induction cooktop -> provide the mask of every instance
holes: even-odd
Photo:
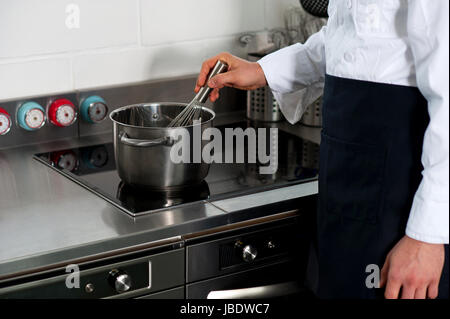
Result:
[[[198,185],[183,189],[158,191],[139,188],[125,184],[120,178],[116,170],[113,144],[109,143],[37,154],[33,157],[66,177],[109,202],[131,216],[136,216],[201,201],[211,201],[249,194],[281,187],[288,186],[317,179],[318,169],[319,145],[289,133],[278,130],[278,168],[274,174],[260,174],[260,164],[246,162],[242,163],[212,163],[208,175],[204,181]],[[232,125],[235,127],[241,127],[245,129],[248,125],[248,121]],[[218,128],[224,131],[224,126]]]

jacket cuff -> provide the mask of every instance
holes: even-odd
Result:
[[[406,235],[419,241],[435,244],[449,244],[449,203],[447,202],[425,201],[416,194],[414,198],[411,211],[406,228]]]
[[[270,54],[257,61],[257,62],[261,67],[263,71],[269,87],[273,92],[278,92],[277,87],[276,74],[276,70],[272,70],[273,67],[277,65],[277,63],[273,60],[276,59],[275,53]]]

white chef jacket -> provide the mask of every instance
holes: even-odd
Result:
[[[425,133],[422,156],[423,170],[423,178],[414,198],[406,229],[406,235],[417,240],[432,243],[449,243],[449,0],[330,0],[328,9],[329,17],[327,24],[317,33],[311,36],[305,44],[295,44],[268,55],[258,62],[264,71],[267,81],[283,113],[289,122],[294,123],[300,119],[305,108],[322,94],[325,74],[344,78],[418,87],[428,102],[430,121]]]

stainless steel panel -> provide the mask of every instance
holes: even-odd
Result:
[[[136,294],[149,293],[159,291],[184,284],[184,248],[172,251],[162,253],[118,263],[109,264],[105,266],[88,269],[80,271],[80,283],[79,287],[71,288],[67,288],[66,281],[69,273],[62,275],[45,279],[29,282],[0,289],[0,298],[86,298],[102,298],[115,296],[123,298]],[[113,285],[108,281],[110,273],[114,269],[118,269],[127,273],[131,279],[131,289],[129,292],[120,294],[115,290]],[[83,265],[79,265],[81,270]]]
[[[184,286],[182,287],[176,288],[169,290],[143,296],[135,298],[138,299],[184,299],[185,297],[185,290]]]
[[[305,183],[296,185],[268,191],[249,195],[211,202],[215,206],[227,212],[250,209],[270,204],[272,203],[284,201],[316,194],[318,193],[318,181],[312,181]]]
[[[52,124],[47,120],[43,127],[35,131],[27,131],[19,126],[16,118],[17,110],[24,102],[31,101],[37,102],[39,104],[47,111],[47,107],[53,98],[65,98],[74,103],[77,108],[79,107],[76,93],[67,93],[46,97],[35,97],[19,100],[7,102],[0,102],[0,107],[4,108],[10,115],[13,122],[10,132],[4,136],[0,136],[0,153],[3,148],[20,146],[71,138],[78,138],[78,123],[80,120],[80,115],[74,124],[68,127],[58,127]]]

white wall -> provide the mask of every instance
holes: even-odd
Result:
[[[283,26],[283,13],[289,6],[298,5],[298,0],[0,0],[0,101],[28,96],[50,94],[67,91],[193,74],[197,73],[204,59],[222,51],[229,51],[238,55],[244,55],[245,49],[237,42],[237,36],[243,32],[263,30]],[[74,26],[76,9],[70,4],[75,4],[79,9],[79,28],[70,28],[66,25]]]

